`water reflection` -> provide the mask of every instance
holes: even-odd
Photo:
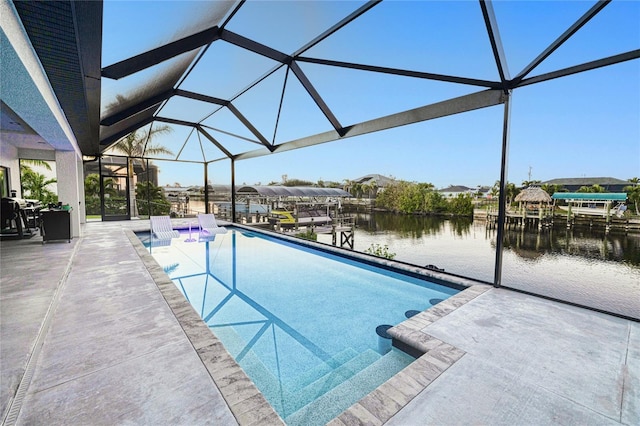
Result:
[[[513,230],[505,232],[505,249],[511,250],[521,257],[531,259],[536,259],[545,254],[554,254],[627,263],[636,266],[640,266],[640,236],[608,234],[587,230],[558,228],[539,231],[517,231]]]
[[[448,223],[456,236],[466,236],[470,234],[470,230],[473,220],[468,218],[456,218],[444,219],[440,217],[428,216],[406,215],[400,215],[378,212],[370,214],[357,214],[355,218],[356,225],[363,230],[370,233],[390,231],[396,232],[401,237],[421,238],[425,235],[437,235],[443,232],[445,228],[445,224]]]
[[[377,268],[314,252],[283,241],[277,242],[258,234],[237,229],[213,239],[194,241],[182,238],[173,239],[170,247],[150,247],[148,236],[139,236],[153,256],[191,304],[286,422],[291,425],[300,424],[307,426],[324,424],[406,366],[415,359],[384,344],[374,330],[381,324],[395,325],[403,321],[408,310],[422,311],[434,303],[455,294],[457,290]],[[313,412],[313,420],[306,416]]]
[[[602,230],[576,227],[569,229],[561,225],[554,228],[538,230],[537,228],[507,229],[504,234],[504,247],[523,259],[534,260],[539,259],[546,254],[563,255],[628,263],[635,266],[640,266],[640,234],[626,234],[606,233]],[[355,222],[360,231],[371,234],[391,232],[401,238],[421,239],[425,236],[438,236],[448,231],[453,237],[471,237],[474,221],[468,218],[446,218],[426,216],[399,215],[377,212],[370,214],[356,214]],[[497,230],[486,228],[485,237],[491,243],[491,247],[495,250]]]
[[[613,232],[605,234],[604,230],[576,227],[568,229],[561,225],[551,229],[505,229],[502,277],[501,285],[635,318],[640,315],[640,233],[623,234]],[[397,215],[377,212],[369,214],[360,213],[356,216],[355,251],[366,251],[371,244],[385,244],[397,260],[421,266],[434,265],[448,272],[492,283],[494,278],[495,255],[497,231],[486,227],[482,222],[465,219],[448,219],[432,217]],[[318,241],[330,243],[326,236],[320,235]]]

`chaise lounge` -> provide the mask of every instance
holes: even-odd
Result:
[[[169,241],[173,238],[178,238],[180,235],[178,231],[173,229],[170,218],[169,216],[150,216],[150,220],[151,232],[152,238],[158,240],[169,240]]]
[[[216,220],[214,214],[198,214],[198,220],[200,229],[199,234],[199,238],[209,239],[213,237],[217,234],[227,233],[227,229],[218,225]]]

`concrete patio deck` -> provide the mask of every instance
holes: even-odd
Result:
[[[219,345],[159,268],[149,267],[139,248],[130,243],[127,229],[148,229],[148,221],[92,222],[83,226],[83,236],[72,241],[41,243],[41,237],[0,243],[0,322],[0,401],[4,424],[283,424],[275,413]],[[435,349],[331,422],[335,424],[375,424],[406,425],[437,424],[640,424],[640,323],[506,290],[491,288],[476,292],[456,308],[434,308],[400,329]],[[188,224],[188,220],[174,220],[174,226]]]

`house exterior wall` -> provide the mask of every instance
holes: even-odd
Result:
[[[80,202],[83,197],[81,171],[79,175],[78,161],[81,165],[80,149],[66,117],[52,88],[49,80],[11,2],[0,2],[0,13],[2,19],[0,56],[3,74],[11,77],[1,79],[2,102],[22,120],[26,126],[21,126],[24,133],[10,133],[0,136],[0,165],[9,169],[9,178],[10,190],[15,190],[17,198],[23,198],[20,188],[20,159],[55,160],[56,176],[58,183],[57,192],[60,200],[73,206],[72,217],[72,236],[79,236],[80,224]],[[20,146],[35,146],[35,142],[44,143],[48,149],[18,148]]]
[[[56,151],[56,173],[58,181],[58,200],[64,204],[69,204],[72,208],[70,213],[71,217],[71,231],[73,237],[80,237],[80,225],[81,211],[84,211],[84,200],[80,198],[81,196],[82,169],[81,161],[74,151]],[[80,165],[78,165],[78,160],[80,160]]]
[[[2,137],[0,134],[0,166],[7,167],[9,174],[9,189],[17,192],[18,197],[21,197],[20,184],[19,162],[18,155],[18,149],[12,145],[2,141]]]

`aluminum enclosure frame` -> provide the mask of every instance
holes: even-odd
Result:
[[[503,235],[506,212],[506,192],[511,106],[510,100],[515,89],[585,71],[640,58],[640,49],[536,76],[528,77],[541,63],[609,4],[611,0],[598,1],[512,79],[509,72],[501,38],[491,0],[478,0],[500,80],[493,81],[354,63],[302,56],[306,51],[376,6],[380,1],[368,2],[290,56],[282,52],[230,31],[224,28],[245,3],[241,1],[224,23],[103,68],[102,73],[103,78],[121,78],[197,48],[205,51],[214,43],[229,43],[280,63],[254,83],[230,99],[220,99],[180,89],[180,83],[171,90],[138,102],[124,110],[103,118],[101,125],[114,125],[133,114],[153,107],[156,111],[150,119],[146,118],[101,141],[101,147],[107,148],[125,134],[154,121],[191,127],[222,152],[224,157],[202,162],[205,166],[205,188],[207,165],[230,159],[232,187],[235,188],[235,162],[339,140],[492,106],[504,104],[501,150],[498,230],[494,278],[494,286],[501,286]],[[343,126],[315,88],[312,82],[300,68],[299,63],[308,63],[437,81],[475,86],[486,90],[347,126]],[[233,103],[239,96],[282,67],[287,67],[287,75],[295,76],[334,130],[277,144],[268,141]],[[229,109],[256,139],[245,139],[262,146],[257,149],[236,154],[232,153],[206,129],[202,122],[186,122],[161,116],[162,107],[172,96],[183,96]],[[201,58],[201,54],[187,72],[191,72]],[[232,190],[232,206],[235,205],[235,194]],[[274,126],[278,127],[279,115]],[[287,83],[285,78],[283,94]]]

